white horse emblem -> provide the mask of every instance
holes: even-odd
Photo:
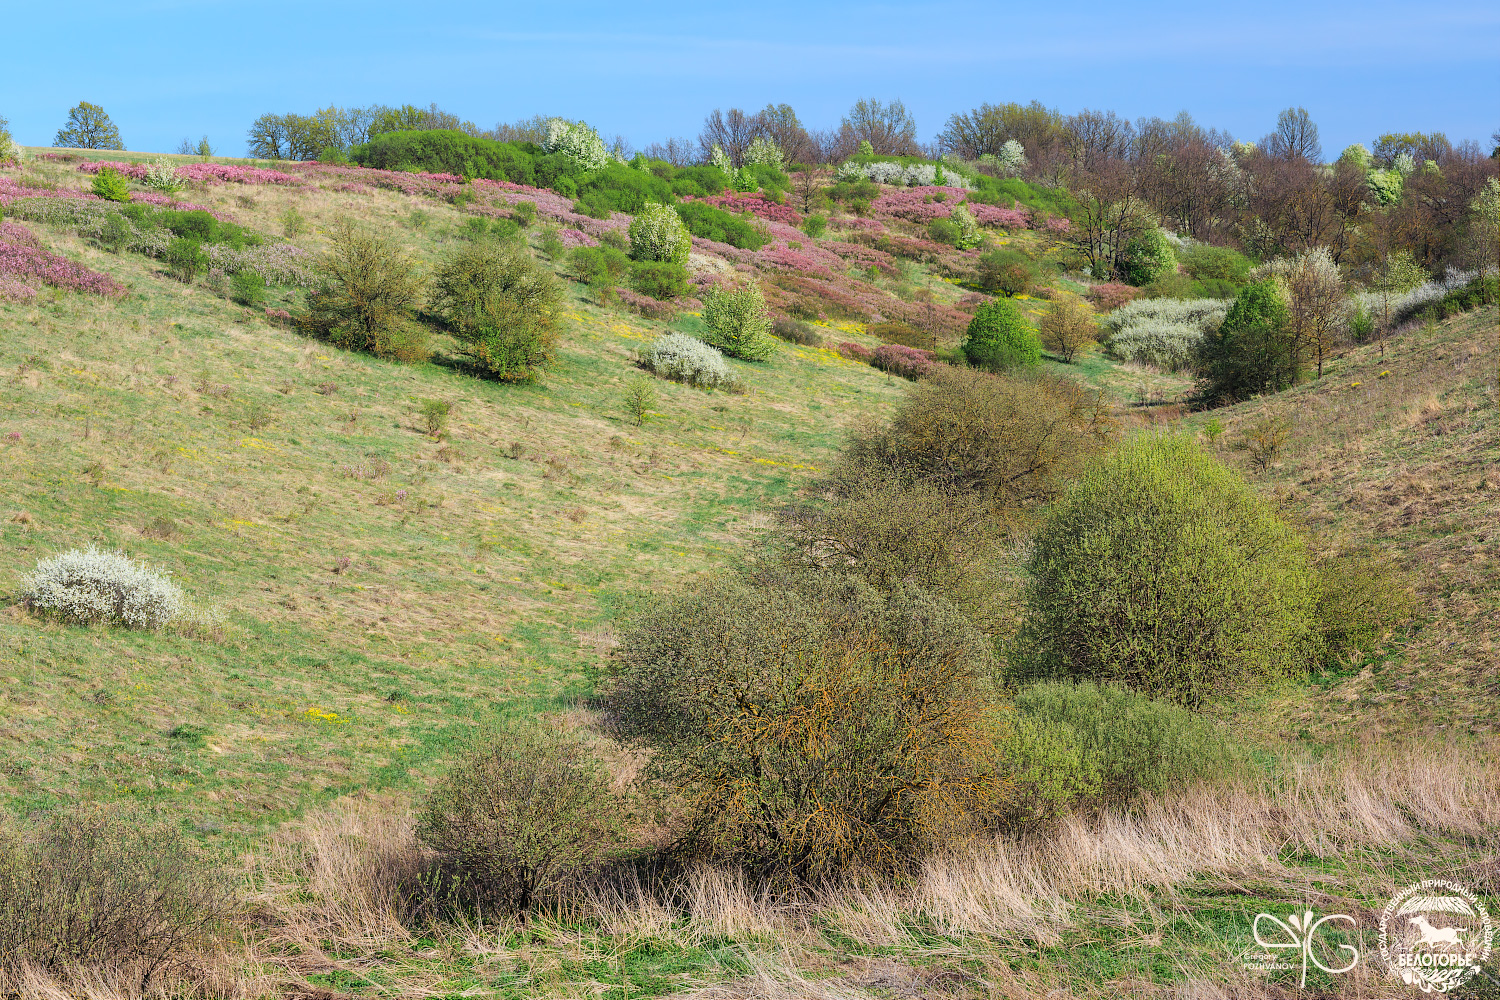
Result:
[[[1434,927],[1427,919],[1425,915],[1420,914],[1410,918],[1407,923],[1418,928],[1421,936],[1416,944],[1431,946],[1461,946],[1460,933],[1468,928],[1454,927]]]

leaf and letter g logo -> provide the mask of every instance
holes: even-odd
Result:
[[[1324,957],[1337,962],[1335,955],[1330,955],[1326,947],[1315,947],[1325,926],[1335,922],[1346,922],[1350,929],[1357,927],[1354,918],[1343,914],[1331,914],[1318,918],[1312,910],[1306,910],[1301,913],[1290,913],[1285,920],[1264,912],[1257,914],[1252,925],[1253,934],[1256,944],[1268,953],[1296,950],[1300,958],[1301,977],[1300,986],[1305,988],[1309,963],[1326,973],[1335,974],[1348,972],[1354,968],[1360,957],[1358,950],[1350,944],[1343,943],[1337,944],[1337,951],[1348,952],[1348,964],[1334,967],[1323,962]],[[1261,963],[1262,968],[1296,968],[1296,965]]]

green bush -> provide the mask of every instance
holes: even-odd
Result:
[[[1102,808],[1127,806],[1144,794],[1160,795],[1236,774],[1244,765],[1244,757],[1216,726],[1189,710],[1113,686],[1067,681],[1037,683],[1016,694],[1013,728],[1004,736],[1004,754],[1015,789],[1002,818],[1006,826],[1021,827],[1051,820],[1069,811],[1097,811]]]
[[[258,308],[264,299],[266,284],[264,277],[257,272],[246,269],[232,275],[230,281],[233,301],[251,308]]]
[[[1188,437],[1145,436],[1130,443],[1089,469],[1053,507],[1034,541],[1025,623],[1018,640],[1015,668],[1022,677],[1067,677],[1114,683],[1190,705],[1255,680],[1306,670],[1316,641],[1315,588],[1305,549],[1296,535],[1245,481]]]
[[[712,165],[699,165],[676,170],[670,181],[672,193],[678,197],[703,197],[720,195],[730,186],[731,178],[717,167]]]
[[[1248,285],[1240,291],[1218,328],[1207,332],[1197,347],[1193,367],[1200,381],[1200,391],[1209,401],[1234,401],[1289,388],[1305,373],[1306,361],[1288,330],[1288,312],[1280,291],[1272,280]]]
[[[1171,245],[1159,228],[1151,227],[1138,234],[1127,243],[1118,265],[1121,278],[1129,284],[1139,287],[1150,283],[1162,274],[1175,269],[1175,259]]]
[[[530,185],[535,185],[534,156],[519,144],[497,142],[471,136],[456,130],[434,129],[383,133],[350,150],[350,159],[356,164],[379,169],[447,173],[463,177],[491,179]]]
[[[216,870],[174,829],[142,825],[100,811],[62,813],[45,825],[26,830],[0,830],[0,989],[16,990],[23,967],[59,976],[85,972],[126,977],[144,992],[189,966],[203,949],[220,945],[233,907],[230,878]]]
[[[734,215],[702,202],[687,202],[673,206],[692,235],[748,250],[759,250],[769,239],[761,230],[741,216]]]
[[[707,330],[705,341],[729,356],[751,361],[765,361],[775,352],[775,342],[770,338],[771,320],[759,285],[752,281],[732,290],[710,288],[703,296],[702,318]]]
[[[999,299],[979,306],[967,329],[967,335],[960,348],[971,365],[991,371],[1004,371],[1032,366],[1040,360],[1041,346],[1035,331],[1015,304],[1007,299]]]
[[[906,587],[882,594],[861,580],[772,564],[746,575],[709,580],[676,597],[660,600],[627,627],[601,686],[623,736],[651,750],[651,773],[693,794],[692,843],[707,856],[744,864],[761,873],[812,881],[849,869],[899,871],[918,850],[940,846],[997,806],[1005,788],[997,764],[985,690],[991,664],[987,639],[946,603]]]
[[[931,219],[927,228],[927,235],[930,240],[947,245],[952,246],[957,243],[961,235],[961,228],[952,219],[945,217]]]
[[[308,312],[296,318],[300,328],[343,349],[367,351],[379,357],[405,362],[425,361],[430,354],[425,331],[410,322],[409,312],[422,294],[423,284],[415,262],[394,241],[341,219],[327,229],[328,248],[318,259],[314,267],[323,284],[307,298]]]
[[[572,271],[580,281],[592,288],[611,288],[622,284],[630,269],[631,261],[627,254],[616,248],[601,244],[596,247],[577,247],[569,253],[569,264]]]
[[[1246,282],[1253,264],[1245,255],[1231,248],[1215,246],[1200,242],[1193,242],[1178,254],[1181,263],[1192,278],[1199,280],[1222,280],[1241,285]]]
[[[691,248],[691,237],[678,214],[665,204],[650,203],[644,206],[632,221],[628,230],[631,256],[638,261],[661,261],[683,266],[687,264]]]
[[[827,217],[820,213],[814,213],[803,219],[802,230],[808,237],[816,239],[823,235],[827,226]]]
[[[113,168],[105,167],[98,171],[94,176],[92,183],[92,193],[103,199],[116,202],[129,202],[131,195],[126,178]]]
[[[857,483],[866,479],[871,469],[892,478],[929,480],[956,493],[978,496],[994,509],[1004,511],[1027,510],[1047,502],[1113,439],[1114,428],[1103,396],[1059,375],[1001,376],[941,365],[904,398],[889,426],[851,439],[843,462],[834,471],[835,480]]]
[[[1038,278],[1037,264],[1025,254],[1013,249],[998,247],[987,251],[980,256],[977,270],[978,284],[987,291],[1011,296],[1027,293]]]
[[[686,296],[690,290],[687,269],[680,264],[668,261],[648,261],[634,261],[630,266],[630,282],[633,289],[660,301],[668,301]]]
[[[524,248],[516,244],[482,242],[461,247],[442,262],[434,275],[431,308],[453,329],[466,354],[483,373],[510,382],[533,382],[551,361],[560,314],[561,288],[551,271],[539,265]]]
[[[199,241],[184,237],[171,238],[167,246],[164,258],[172,275],[184,283],[191,283],[199,272],[206,270],[210,265]]]
[[[117,213],[108,213],[103,217],[97,239],[100,246],[109,252],[117,254],[124,250],[134,237],[133,229],[123,216]]]
[[[476,741],[452,766],[421,804],[417,837],[438,854],[440,879],[458,902],[477,910],[519,915],[524,921],[539,898],[591,862],[605,855],[618,836],[608,777],[576,741],[539,726],[510,725]]]
[[[613,162],[604,168],[593,173],[579,184],[579,198],[587,205],[607,211],[603,217],[607,218],[609,210],[637,215],[650,203],[665,203],[672,200],[671,184],[649,172],[634,169],[624,164]]]

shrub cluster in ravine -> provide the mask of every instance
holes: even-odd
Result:
[[[1128,806],[1143,795],[1164,795],[1197,783],[1230,777],[1245,768],[1245,757],[1218,727],[1190,710],[1122,688],[1085,681],[1039,682],[1022,688],[1014,698],[1015,719],[1004,740],[1005,761],[1015,787],[1002,818],[1003,826],[1024,828],[1059,817],[1066,812]]]
[[[483,375],[509,382],[533,382],[552,361],[561,304],[561,286],[551,271],[538,264],[520,244],[484,240],[460,247],[441,263],[434,274],[431,306],[452,328],[466,355]]]
[[[623,737],[650,749],[653,775],[692,794],[691,844],[704,856],[740,861],[755,871],[813,881],[848,869],[894,872],[906,866],[913,852],[940,846],[978,825],[1001,805],[1007,789],[991,732],[997,721],[985,692],[991,664],[988,641],[945,602],[902,587],[883,593],[860,579],[769,565],[754,573],[717,578],[659,603],[628,626],[604,680],[607,702]]]
[[[1288,675],[1308,667],[1316,649],[1316,585],[1302,541],[1239,475],[1186,437],[1145,436],[1126,445],[1089,468],[1052,507],[1034,542],[1025,624],[1018,642],[1017,667],[1022,676],[1075,678],[1111,683],[1192,705],[1255,680]]]
[[[1289,329],[1290,319],[1282,291],[1275,282],[1267,280],[1249,285],[1240,291],[1217,329],[1207,332],[1198,346],[1193,363],[1203,396],[1209,401],[1230,402],[1284,390],[1299,381],[1306,372],[1307,361],[1300,345]]]
[[[474,909],[527,916],[540,898],[615,846],[618,827],[607,775],[577,741],[540,725],[512,724],[479,738],[455,760],[421,805],[418,838],[438,855],[438,866],[427,878],[429,892],[472,913]]]

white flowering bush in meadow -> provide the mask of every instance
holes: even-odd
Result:
[[[108,552],[91,545],[85,550],[71,550],[40,562],[20,595],[25,605],[33,611],[54,614],[77,624],[104,624],[145,629],[164,628],[182,616],[189,605],[182,592],[163,572],[155,571],[117,551]]]
[[[170,194],[181,189],[183,185],[177,174],[176,166],[163,156],[150,161],[146,164],[143,182],[147,188],[166,194]]]
[[[734,169],[732,162],[730,158],[721,147],[716,144],[712,148],[709,159],[711,164],[723,172],[727,175],[733,175]]]
[[[1102,342],[1111,355],[1120,359],[1149,364],[1171,371],[1178,371],[1188,366],[1198,345],[1209,331],[1216,329],[1226,314],[1231,301],[1219,299],[1178,300],[1172,299],[1142,299],[1129,302],[1101,318]]]
[[[691,235],[674,209],[662,204],[648,203],[629,225],[630,252],[634,259],[644,261],[667,261],[685,266],[688,262],[691,246]]]
[[[868,179],[876,183],[898,186],[915,187],[940,185],[968,190],[972,189],[973,184],[950,164],[940,172],[939,165],[928,163],[903,164],[898,161],[882,161],[868,162],[849,161],[839,167],[835,175],[838,180]]]
[[[552,118],[547,123],[547,131],[542,143],[545,153],[562,153],[584,170],[598,170],[606,166],[610,160],[609,152],[595,130],[584,122],[571,122],[561,118]]]
[[[735,380],[722,354],[713,347],[693,337],[679,333],[668,333],[640,351],[640,364],[646,369],[664,378],[699,387],[724,388],[732,385]]]

